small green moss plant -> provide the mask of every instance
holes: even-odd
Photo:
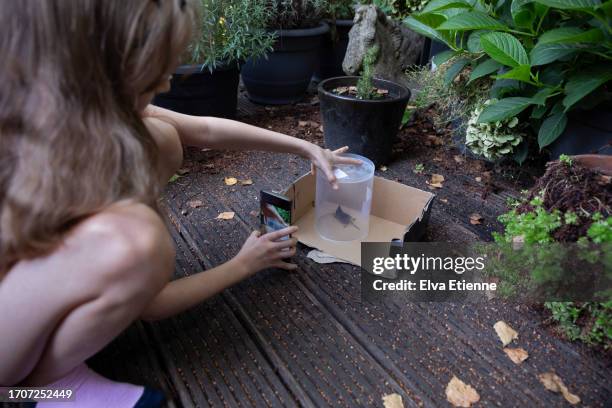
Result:
[[[545,302],[544,306],[551,311],[552,319],[557,322],[559,327],[570,341],[580,340],[588,344],[599,344],[609,349],[612,344],[612,301],[605,302]],[[515,237],[522,237],[522,241],[526,244],[541,244],[554,242],[552,233],[563,224],[576,225],[579,215],[572,211],[563,213],[557,210],[550,212],[543,208],[543,202],[539,196],[529,201],[533,211],[519,214],[515,208],[498,218],[506,228],[503,234],[493,233],[494,241],[499,242],[511,243]],[[612,243],[612,217],[605,217],[599,212],[590,215],[592,223],[588,229],[586,235],[578,240],[578,245],[591,243],[598,244]],[[566,155],[565,159],[559,158],[565,165],[571,165]],[[596,251],[594,257],[599,258],[602,254]],[[590,324],[581,324],[581,320],[588,320]],[[584,257],[589,256],[589,251],[585,249]],[[504,277],[511,280],[517,277]]]
[[[361,75],[357,83],[357,98],[367,100],[372,99],[376,97],[376,89],[373,84],[373,67],[378,57],[379,47],[376,45],[371,47],[367,50],[363,60],[363,67]]]
[[[570,156],[563,154],[559,156],[559,161],[564,164],[571,167],[573,163],[573,159]]]

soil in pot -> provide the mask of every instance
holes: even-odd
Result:
[[[355,95],[356,91],[355,87],[359,77],[338,77],[328,79],[320,83],[318,89],[324,133],[325,146],[331,149],[335,149],[345,146],[349,146],[349,152],[367,157],[377,165],[389,162],[392,154],[392,146],[400,126],[402,117],[410,96],[410,90],[400,85],[389,81],[374,79],[373,84],[377,91],[379,98],[368,100],[358,99]]]
[[[323,38],[319,54],[318,65],[315,71],[313,79],[317,82],[328,78],[341,76],[345,75],[342,69],[342,63],[344,59],[349,39],[349,32],[353,25],[353,19],[335,20],[335,37],[332,28]],[[334,23],[330,22],[330,26]]]
[[[171,82],[171,88],[169,92],[157,95],[152,104],[181,113],[198,116],[212,116],[233,119],[236,115],[239,72],[236,63],[219,67],[211,72],[207,68],[200,66],[180,66],[173,75]]]
[[[278,105],[294,103],[302,99],[309,85],[318,60],[319,51],[323,35],[329,31],[329,27],[326,23],[322,23],[318,27],[306,29],[278,30],[278,38],[272,52],[265,57],[247,60],[240,72],[250,100],[256,103],[271,105]]]
[[[590,159],[585,156],[575,156],[571,165],[561,161],[548,162],[545,173],[531,190],[528,199],[516,210],[520,213],[533,211],[533,207],[529,203],[543,192],[542,201],[543,208],[549,212],[557,210],[563,213],[572,212],[579,215],[585,213],[592,214],[599,212],[605,217],[612,215],[612,178],[608,173],[612,167],[612,157],[603,155],[598,158],[593,159],[594,154]],[[593,222],[592,218],[579,216],[574,224],[564,224],[555,230],[552,235],[555,240],[561,242],[574,242],[580,237],[585,236],[587,231]],[[597,165],[591,165],[594,161]]]

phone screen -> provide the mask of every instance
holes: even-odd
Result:
[[[281,196],[275,194],[262,191],[261,196],[261,214],[260,218],[262,227],[262,232],[266,233],[282,229],[291,226],[291,201]],[[289,239],[288,235],[282,239]]]

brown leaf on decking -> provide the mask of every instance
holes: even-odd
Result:
[[[237,184],[238,180],[236,178],[232,177],[225,177],[224,181],[226,185],[231,186]]]
[[[453,376],[446,388],[446,396],[448,401],[454,406],[458,407],[469,408],[473,404],[479,401],[480,397],[478,393],[474,388],[460,380],[460,379],[453,375]]]
[[[187,205],[192,208],[198,208],[204,205],[202,200],[192,200],[187,202]]]
[[[404,408],[404,406],[401,395],[397,394],[398,393],[394,393],[392,394],[385,395],[381,398],[383,399],[383,404],[384,408]]]
[[[233,212],[221,212],[216,218],[216,219],[225,220],[230,220],[234,218],[235,213]]]
[[[523,348],[504,348],[503,350],[512,361],[516,364],[520,364],[527,359],[529,355],[528,354]]]
[[[494,324],[494,328],[504,347],[506,346],[514,340],[518,338],[518,332],[511,328],[508,324],[503,321],[499,321]]]
[[[481,222],[483,219],[483,218],[480,214],[476,213],[472,213],[469,218],[470,220],[470,224],[475,225],[481,224]]]
[[[445,181],[444,176],[439,174],[432,174],[431,179],[430,181],[426,181],[426,182],[430,187],[431,188],[437,188],[439,189],[443,187],[442,183]]]
[[[576,395],[571,393],[565,385],[561,378],[553,372],[552,371],[538,375],[539,380],[545,387],[547,389],[553,392],[558,393],[560,392],[563,396],[570,404],[574,405],[580,402],[582,400]]]

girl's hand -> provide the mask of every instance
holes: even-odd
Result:
[[[283,261],[284,258],[288,258],[295,255],[297,240],[292,238],[281,240],[280,239],[296,232],[298,228],[294,226],[286,228],[261,235],[260,231],[254,231],[249,237],[243,245],[241,249],[234,259],[234,261],[241,265],[247,272],[250,275],[267,268],[278,268],[288,270],[295,270],[297,265]]]
[[[312,162],[311,167],[312,174],[316,174],[316,170],[318,169],[323,172],[331,184],[333,189],[338,189],[338,185],[333,170],[333,166],[336,164],[361,164],[361,161],[352,158],[340,156],[349,150],[347,145],[334,151],[328,149],[324,149],[312,143],[308,152],[308,156]]]

